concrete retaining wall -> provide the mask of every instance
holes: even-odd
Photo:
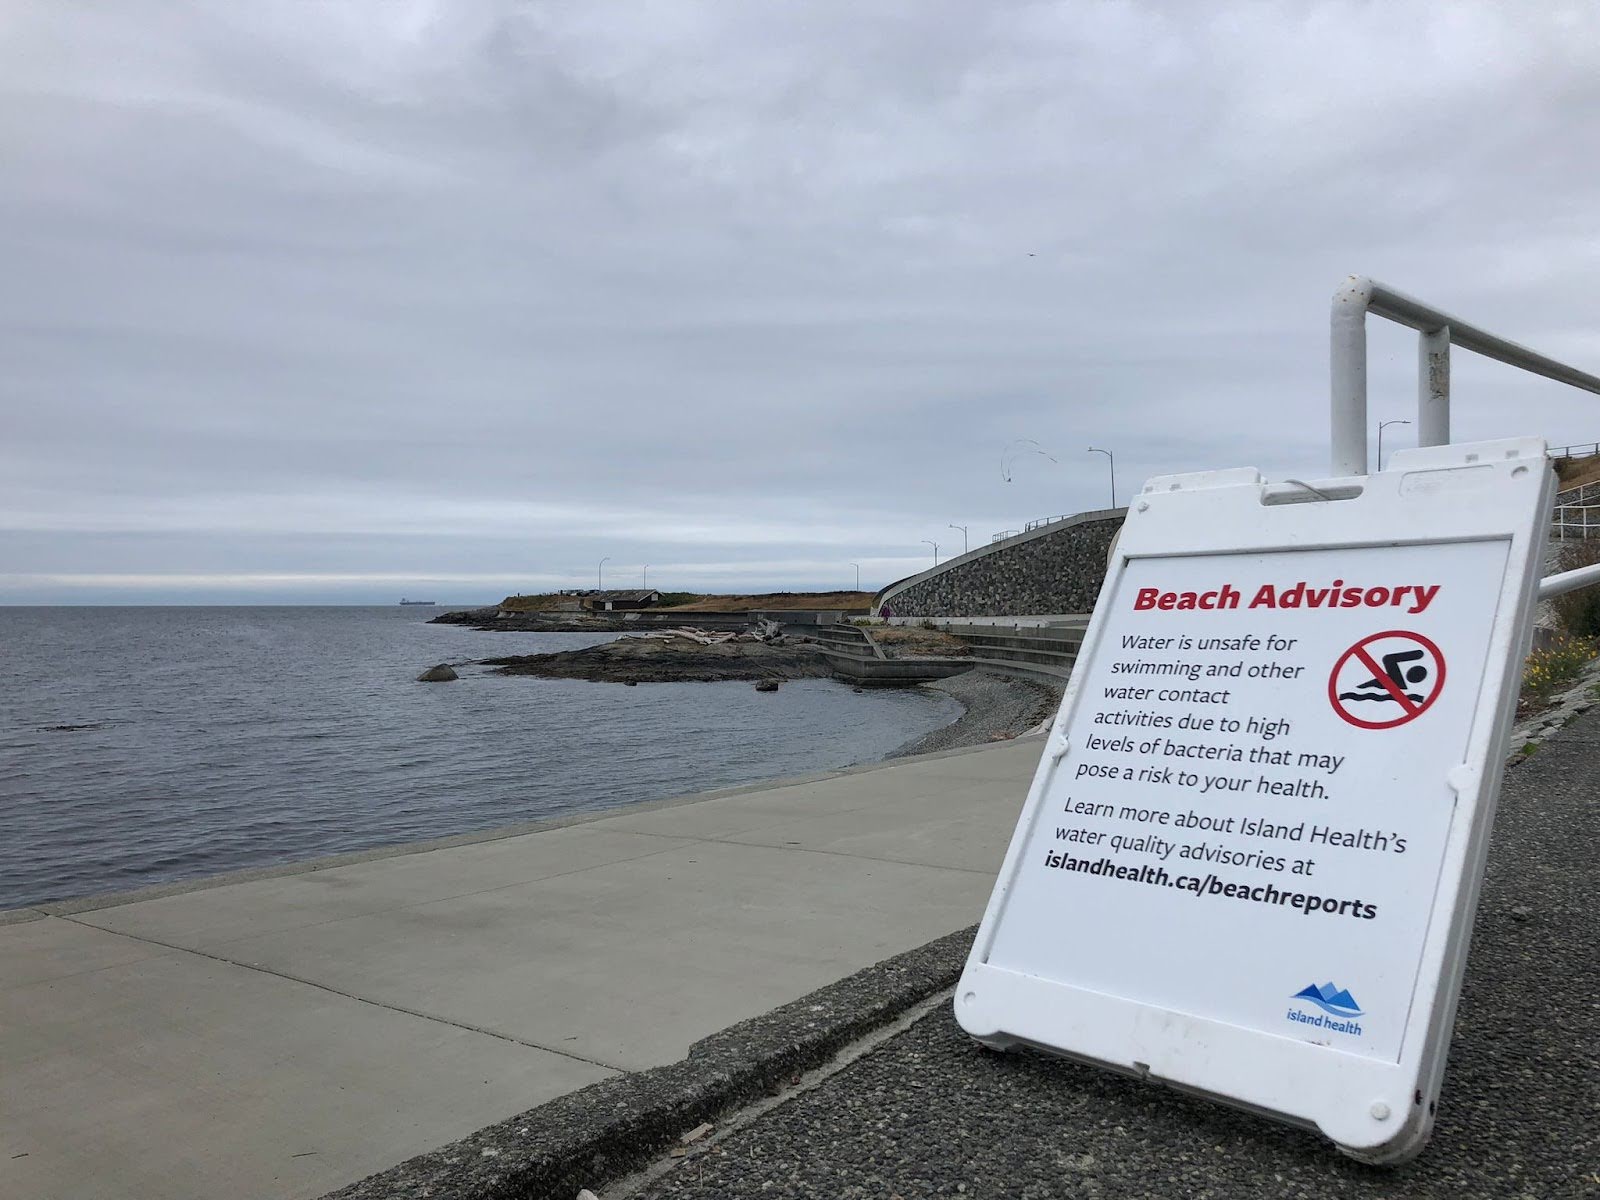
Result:
[[[981,616],[1080,613],[1091,612],[1104,578],[1109,548],[1126,514],[1126,508],[1083,513],[971,551],[884,589],[875,600],[875,612],[887,605],[894,617]]]

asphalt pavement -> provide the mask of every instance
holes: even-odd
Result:
[[[1600,714],[1584,715],[1507,774],[1434,1136],[1420,1158],[1401,1168],[1377,1168],[1350,1161],[1317,1135],[1154,1085],[1030,1052],[999,1054],[979,1047],[957,1028],[946,1001],[837,1071],[793,1089],[785,1101],[723,1118],[721,1127],[623,1183],[597,1189],[606,1200],[625,1195],[662,1200],[817,1197],[1151,1197],[1521,1198],[1600,1197],[1600,871]]]

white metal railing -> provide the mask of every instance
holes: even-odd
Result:
[[[1557,506],[1582,504],[1593,500],[1600,501],[1600,481],[1595,481],[1557,492],[1555,502]]]
[[[1592,457],[1600,454],[1600,442],[1557,447],[1552,447],[1547,450],[1547,456],[1554,459]]]
[[[1036,529],[1058,522],[1067,520],[1078,514],[1065,514],[1029,520],[1021,531],[1015,529],[998,531],[992,534],[991,543],[999,542],[1023,532],[1030,532]]]
[[[1533,373],[1600,394],[1600,379],[1487,332],[1370,279],[1355,276],[1335,292],[1331,307],[1332,472],[1335,476],[1364,475],[1367,469],[1367,355],[1365,319],[1368,311],[1420,332],[1418,418],[1418,444],[1424,447],[1449,443],[1449,354],[1454,345]]]
[[[1564,541],[1570,538],[1586,539],[1593,537],[1600,538],[1600,505],[1571,504],[1555,506],[1550,527],[1552,536]]]
[[[1074,514],[1063,514],[1030,520],[1025,523],[1024,532],[1030,531],[1051,524],[1069,519]]]
[[[1337,477],[1367,474],[1367,366],[1366,315],[1371,312],[1419,332],[1418,446],[1446,445],[1450,440],[1450,349],[1454,345],[1544,377],[1600,394],[1600,379],[1465,322],[1366,277],[1352,277],[1334,293],[1331,306],[1330,333],[1332,474]],[[1600,564],[1546,577],[1539,586],[1541,599],[1600,583]]]

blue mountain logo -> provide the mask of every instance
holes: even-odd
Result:
[[[1291,998],[1305,1000],[1338,1017],[1353,1017],[1363,1015],[1363,1012],[1348,990],[1337,988],[1331,981],[1320,986],[1310,984]]]

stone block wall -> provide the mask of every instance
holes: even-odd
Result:
[[[885,589],[877,598],[874,612],[887,605],[895,617],[991,616],[1084,613],[1091,612],[1105,575],[1108,550],[1125,517],[1126,509],[1086,513],[977,550]]]

